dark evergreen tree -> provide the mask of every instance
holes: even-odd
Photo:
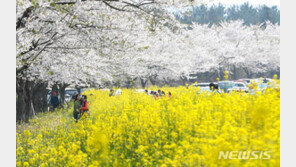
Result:
[[[255,8],[247,2],[239,6],[234,5],[226,9],[222,4],[217,5],[219,6],[214,5],[210,7],[204,5],[192,7],[191,11],[184,13],[176,13],[176,18],[185,24],[199,23],[200,24],[209,24],[211,27],[213,24],[218,25],[223,21],[239,20],[243,20],[245,25],[250,25],[261,24],[264,28],[267,20],[274,24],[280,24],[280,10],[275,6],[270,8],[265,5],[261,6]]]
[[[254,7],[248,4],[250,3],[245,3],[239,7],[238,16],[239,16],[238,18],[242,20],[244,20],[244,24],[246,25],[257,24],[258,22],[258,13],[256,9],[254,8],[252,8]]]

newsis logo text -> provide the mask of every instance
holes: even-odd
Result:
[[[219,154],[218,159],[271,159],[271,155],[272,151],[220,151]]]

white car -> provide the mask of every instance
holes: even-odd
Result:
[[[243,82],[247,85],[251,84],[251,80],[253,79],[239,79],[238,82]]]
[[[136,88],[135,93],[144,93],[145,91],[145,89],[137,89]]]
[[[239,92],[243,91],[247,93],[249,92],[249,88],[248,87],[245,83],[241,82],[234,82],[234,83],[233,87],[228,89],[227,92],[238,91]]]
[[[66,88],[65,91],[65,100],[66,102],[70,102],[73,96],[73,95],[78,94],[78,93],[77,89],[73,88]]]
[[[210,86],[210,83],[200,83],[196,84],[193,84],[193,86],[198,87],[200,88],[200,92],[207,91],[211,92],[210,88],[209,84]]]
[[[65,101],[66,103],[70,102],[73,96],[73,95],[78,94],[78,91],[74,88],[66,88],[65,91]],[[50,101],[52,90],[51,88],[47,88],[48,93],[47,94],[47,99],[49,105]],[[58,98],[59,100],[61,99],[60,94],[58,94]]]

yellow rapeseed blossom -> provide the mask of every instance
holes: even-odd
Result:
[[[75,167],[94,166],[206,166],[214,167],[227,166],[279,166],[280,160],[280,102],[279,81],[270,88],[263,92],[256,92],[249,94],[238,92],[217,94],[205,92],[199,93],[197,88],[191,86],[174,88],[168,87],[162,88],[167,94],[168,90],[173,94],[171,98],[165,96],[156,100],[152,97],[143,93],[138,93],[131,89],[122,89],[122,95],[109,97],[109,92],[101,90],[90,90],[85,92],[90,102],[89,115],[75,123],[72,113],[73,109],[73,101],[66,109],[51,113],[41,113],[28,124],[17,125],[16,144],[17,144],[16,157],[17,166],[71,166]],[[271,159],[218,159],[220,151],[271,151]],[[153,90],[160,89],[153,86]]]
[[[224,73],[224,79],[227,81],[229,77],[229,73],[230,72],[226,71]]]

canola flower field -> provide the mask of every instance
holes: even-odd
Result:
[[[16,166],[71,166],[75,167],[108,166],[201,166],[206,167],[239,166],[280,166],[280,93],[279,88],[271,88],[262,93],[249,94],[238,92],[217,94],[197,93],[197,87],[184,87],[172,88],[160,88],[166,92],[172,91],[172,98],[164,97],[157,100],[143,93],[136,93],[130,89],[122,89],[122,95],[109,97],[109,92],[101,90],[88,90],[84,94],[88,95],[91,114],[75,123],[73,117],[73,103],[70,103],[67,107],[56,112],[41,114],[30,120],[30,124],[21,124],[16,126]],[[271,151],[271,159],[218,159],[219,151],[241,151],[251,150]]]

